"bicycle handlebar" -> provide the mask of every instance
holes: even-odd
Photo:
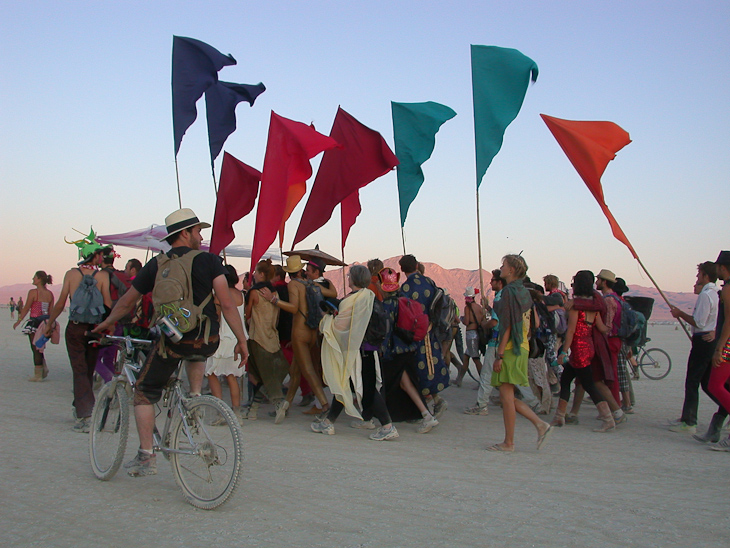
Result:
[[[102,343],[109,342],[107,343],[115,342],[130,343],[134,345],[145,346],[151,346],[154,341],[143,339],[138,339],[127,336],[117,336],[106,334],[99,334],[88,331],[84,333],[86,337],[93,339]]]

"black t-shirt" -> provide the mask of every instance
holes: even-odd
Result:
[[[226,272],[219,258],[211,253],[203,252],[195,257],[192,264],[192,278],[193,300],[194,304],[198,305],[211,293],[213,280],[221,275],[225,276]],[[145,265],[132,282],[132,286],[143,295],[153,290],[158,269],[157,258],[156,256]],[[210,334],[215,335],[219,333],[219,320],[214,301],[212,297],[204,309],[204,313],[211,323]],[[177,247],[172,249],[167,253],[168,257],[182,256],[193,249],[187,247]],[[199,331],[195,329],[183,335],[184,339],[196,339]]]

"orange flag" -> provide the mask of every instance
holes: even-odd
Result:
[[[631,142],[629,134],[615,123],[604,121],[574,121],[561,119],[541,114],[542,118],[572,164],[596,200],[607,218],[612,230],[614,237],[626,245],[634,257],[638,259],[636,252],[606,204],[600,179],[610,161],[616,157],[616,153]]]

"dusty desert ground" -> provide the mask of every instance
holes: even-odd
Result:
[[[26,383],[32,368],[27,338],[14,330],[7,310],[1,310],[0,331],[2,409],[0,546],[194,546],[213,541],[219,546],[313,547],[640,546],[727,546],[730,454],[711,451],[688,436],[667,432],[665,422],[679,415],[689,342],[683,333],[669,326],[650,327],[651,344],[668,350],[674,363],[671,375],[662,381],[636,381],[637,413],[614,434],[593,434],[595,410],[586,404],[579,425],[557,429],[539,453],[535,449],[535,431],[526,420],[518,418],[516,454],[487,453],[484,448],[502,439],[502,413],[494,407],[486,417],[466,416],[460,412],[475,400],[474,381],[467,379],[462,388],[451,387],[443,394],[450,404],[440,426],[427,435],[415,434],[415,425],[399,424],[400,438],[394,442],[369,442],[366,432],[348,428],[349,418],[342,414],[334,437],[309,432],[309,419],[295,406],[284,423],[276,427],[269,417],[244,424],[245,456],[243,480],[234,497],[216,511],[197,510],[183,500],[166,462],[160,458],[158,476],[133,480],[120,472],[111,482],[99,482],[92,474],[88,460],[88,436],[71,432],[71,374],[63,344],[47,350],[50,375],[45,383]],[[700,405],[700,427],[705,428],[714,408],[703,394]],[[136,445],[131,439],[125,459],[132,458]]]

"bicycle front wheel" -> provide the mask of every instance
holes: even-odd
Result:
[[[639,366],[646,377],[655,380],[659,380],[665,378],[669,373],[671,369],[671,359],[667,353],[663,350],[658,348],[653,348],[645,351],[642,355]]]
[[[237,487],[240,478],[243,456],[242,435],[239,423],[232,411],[223,401],[211,396],[197,396],[190,402],[184,417],[178,420],[172,431],[170,459],[175,479],[189,503],[201,509],[212,509],[224,503],[233,493]]]
[[[105,481],[110,479],[116,474],[123,459],[127,442],[129,423],[129,399],[124,382],[110,382],[103,386],[99,393],[92,413],[89,443],[89,451],[92,470],[97,478]]]

